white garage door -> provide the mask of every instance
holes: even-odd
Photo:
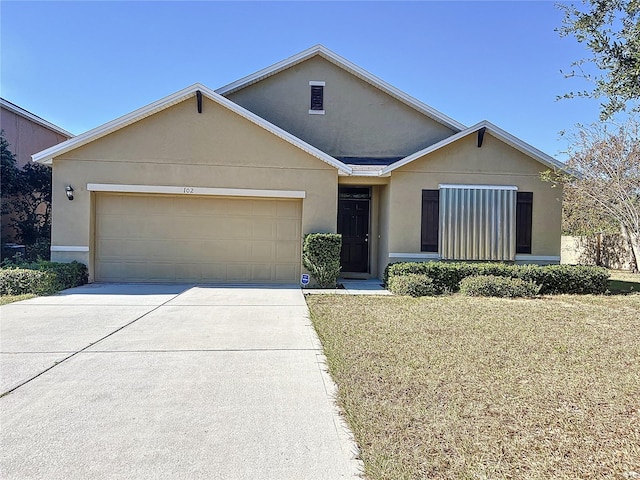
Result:
[[[96,280],[101,281],[152,282],[172,282],[277,283],[296,282],[300,273],[302,200],[260,199],[150,195],[96,194]]]

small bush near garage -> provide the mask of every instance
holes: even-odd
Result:
[[[439,293],[454,292],[460,289],[460,283],[463,279],[471,276],[488,275],[512,278],[519,278],[525,281],[533,282],[540,286],[540,294],[603,294],[607,292],[609,273],[604,267],[559,265],[542,266],[536,265],[518,265],[502,263],[461,263],[431,262],[406,262],[389,264],[385,272],[384,278],[386,287],[393,277],[411,274],[423,274],[432,279],[434,286]]]
[[[491,275],[479,275],[464,278],[460,283],[460,292],[465,295],[479,297],[505,297],[509,298],[524,297],[535,297],[539,292],[541,287],[532,281],[526,281],[519,278],[514,278]]]
[[[342,245],[341,234],[317,233],[305,235],[303,246],[303,265],[311,274],[321,288],[331,288],[335,287],[340,273],[340,254]]]
[[[58,292],[56,287],[57,283],[55,273],[46,271],[33,270],[22,268],[5,268],[0,271],[0,295],[19,295],[31,293],[37,295],[49,295]]]
[[[389,290],[396,295],[403,295],[415,297],[432,296],[437,294],[436,289],[433,284],[433,280],[427,276],[422,274],[406,274],[408,275],[394,276],[389,283]]]
[[[50,295],[64,289],[86,284],[88,279],[88,274],[86,266],[78,262],[64,263],[45,261],[4,266],[0,272],[0,295],[20,295],[25,294]]]

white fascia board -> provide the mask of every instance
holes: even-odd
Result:
[[[33,122],[38,124],[63,136],[70,138],[74,137],[73,134],[34,114],[4,99],[0,98],[0,106]]]
[[[62,143],[54,146],[32,155],[32,161],[51,165],[53,157],[61,155],[97,139],[107,135],[128,125],[134,123],[180,102],[194,94],[196,90],[206,88],[198,83],[152,103],[88,131]]]
[[[466,129],[465,125],[449,117],[400,90],[353,63],[321,45],[316,45],[288,58],[222,87],[215,91],[221,95],[227,95],[232,93],[304,61],[314,56],[319,55],[343,69],[351,73],[409,106],[438,122],[456,131]]]
[[[485,120],[473,126],[449,137],[426,148],[412,154],[384,168],[380,174],[387,174],[417,159],[425,156],[465,137],[476,132],[482,128],[485,128],[492,135],[530,157],[550,168],[563,170],[566,168],[564,164],[496,126]]]
[[[197,83],[171,95],[98,127],[67,141],[33,155],[31,160],[51,165],[53,157],[58,156],[88,143],[181,102],[194,95],[198,90],[211,100],[227,108],[237,114],[317,158],[345,173],[350,174],[352,169],[336,159],[249,111],[235,103],[223,97],[202,84]]]
[[[437,260],[442,259],[438,253],[389,253],[388,256],[390,258],[403,258],[426,259],[430,259]]]
[[[543,261],[556,262],[560,262],[561,258],[560,256],[543,256],[523,254],[517,254],[515,257],[515,261]]]
[[[246,197],[287,198],[302,199],[306,198],[306,191],[279,190],[269,190],[251,189],[229,188],[198,187],[188,186],[165,186],[143,185],[103,184],[88,183],[87,186],[87,191],[100,192],[124,193],[160,194],[194,196],[223,196]]]

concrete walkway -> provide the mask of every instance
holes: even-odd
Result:
[[[368,279],[364,280],[348,279],[340,279],[338,282],[343,288],[327,289],[320,289],[312,288],[304,289],[304,294],[308,294],[312,295],[319,294],[332,294],[355,295],[391,295],[391,293],[382,286],[382,281],[378,279]]]
[[[1,389],[6,393],[0,400],[1,440],[0,479],[150,478],[265,479],[336,479],[357,478],[362,465],[355,460],[356,448],[332,400],[335,387],[324,370],[320,345],[308,318],[308,312],[300,287],[218,287],[183,285],[108,285],[94,284],[65,291],[61,295],[33,299],[0,307]]]

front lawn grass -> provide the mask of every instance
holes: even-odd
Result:
[[[620,296],[560,296],[526,300],[464,297],[460,295],[421,298],[321,295],[307,297],[313,323],[322,341],[331,374],[339,387],[338,402],[358,441],[367,479],[538,479],[635,478],[640,469],[640,294]]]
[[[634,274],[627,271],[615,270],[610,270],[610,276],[608,289],[613,294],[623,294],[640,292],[640,274]]]
[[[3,305],[15,302],[29,299],[34,298],[37,296],[33,294],[23,294],[21,295],[1,295],[0,298],[0,305]]]

